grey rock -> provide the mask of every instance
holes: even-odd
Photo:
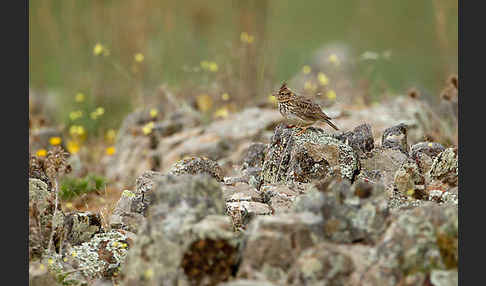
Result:
[[[401,123],[401,124],[388,128],[383,132],[382,139],[382,147],[387,148],[398,149],[407,154],[409,149],[407,139],[407,128],[408,128],[406,124]]]
[[[361,156],[371,151],[374,147],[374,140],[372,132],[371,125],[367,124],[361,124],[353,129],[352,131],[346,132],[336,137],[346,144],[350,146]]]
[[[223,171],[216,161],[205,158],[199,158],[190,158],[182,160],[173,165],[171,169],[169,170],[169,174],[173,175],[192,174],[192,175],[199,174],[207,174],[213,177],[218,181],[223,182],[224,178]]]
[[[225,205],[220,185],[216,180],[208,175],[167,175],[155,179],[153,190],[153,199],[148,209],[146,222],[140,228],[133,246],[129,252],[125,266],[122,272],[124,285],[189,285],[195,283],[201,285],[214,285],[219,282],[226,281],[231,277],[231,269],[236,265],[237,246],[230,218],[224,215]]]
[[[264,198],[264,202],[268,203],[272,208],[276,214],[282,213],[289,212],[292,206],[293,201],[303,192],[295,188],[290,188],[285,185],[266,185],[261,187],[262,195]]]
[[[378,147],[373,150],[372,151],[369,157],[361,160],[361,170],[360,177],[365,178],[374,183],[380,183],[384,184],[387,188],[391,187],[394,181],[396,171],[397,171],[408,158],[404,153],[396,149]]]
[[[303,251],[293,265],[289,272],[288,285],[349,285],[349,279],[355,268],[352,259],[331,244],[324,242]]]
[[[274,284],[268,281],[264,280],[257,280],[241,279],[237,279],[232,281],[218,284],[218,286],[276,286],[276,284]]]
[[[325,133],[322,129],[310,128],[302,135],[296,137],[297,130],[287,128],[284,124],[280,124],[276,129],[264,161],[262,176],[264,184],[271,184],[301,182],[305,183],[312,180],[324,178],[333,175],[339,175],[350,180],[352,180],[359,169],[359,161],[357,155],[352,148],[332,136]]]
[[[425,179],[420,170],[417,164],[414,160],[406,160],[402,165],[395,174],[394,183],[394,187],[400,194],[404,196],[408,196],[412,197],[416,199],[425,199],[428,195],[425,188]]]
[[[435,286],[454,286],[458,285],[458,270],[456,269],[454,270],[432,270],[430,274],[430,282]]]
[[[392,215],[392,223],[374,249],[369,252],[370,266],[363,276],[363,285],[397,285],[404,282],[408,275],[418,272],[429,274],[433,271],[440,270],[457,269],[458,257],[458,209],[453,206],[439,206],[430,202],[420,207],[396,213]]]
[[[251,145],[250,145],[244,154],[242,160],[242,169],[244,170],[250,168],[260,168],[263,166],[263,162],[265,157],[266,149],[267,151],[268,146],[267,144],[259,143],[255,143]]]
[[[448,148],[440,153],[434,160],[430,170],[429,175],[432,180],[437,180],[447,184],[452,187],[458,186],[458,159],[457,148]]]
[[[237,275],[238,278],[252,279],[264,279],[282,285],[287,281],[287,273],[293,263],[299,256],[301,252],[317,243],[322,235],[322,221],[321,217],[308,213],[290,214],[282,214],[274,216],[260,216],[251,221],[244,236],[244,246],[242,249],[242,260]]]
[[[67,234],[65,237],[66,240],[73,245],[78,245],[84,242],[88,241],[96,234],[104,230],[102,229],[101,218],[99,214],[95,214],[88,212],[73,212],[66,215],[64,222],[64,228]]]
[[[433,159],[445,149],[440,143],[432,142],[420,142],[411,146],[410,152],[410,156],[412,159],[416,159],[418,154],[423,153],[421,154],[425,154],[428,156]]]

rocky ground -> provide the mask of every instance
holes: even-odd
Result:
[[[53,185],[43,169],[31,165],[29,172],[29,285],[232,285],[426,285],[445,286],[458,284],[458,151],[456,146],[423,140],[442,133],[445,142],[454,141],[454,132],[450,133],[425,101],[403,96],[390,99],[380,104],[346,113],[342,106],[335,105],[329,109],[341,131],[320,128],[318,123],[300,136],[297,128],[288,128],[275,108],[252,107],[205,126],[189,115],[177,113],[155,122],[149,135],[141,131],[151,118],[144,108],[127,117],[117,137],[116,154],[100,162],[109,178],[124,189],[110,217],[101,217],[100,213],[56,210]],[[48,237],[53,233],[54,251],[48,252]]]

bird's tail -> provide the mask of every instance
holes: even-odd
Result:
[[[330,120],[326,118],[322,120],[324,121],[336,130],[339,130],[339,128],[330,121]]]

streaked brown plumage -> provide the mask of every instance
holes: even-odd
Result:
[[[302,128],[302,130],[297,134],[300,135],[311,125],[318,121],[324,121],[336,130],[340,130],[329,120],[332,119],[321,110],[320,106],[311,99],[303,96],[299,96],[286,87],[286,83],[283,83],[278,92],[274,95],[277,99],[279,111],[286,120],[292,125]]]

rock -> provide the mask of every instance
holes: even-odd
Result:
[[[295,188],[290,188],[284,185],[266,185],[261,187],[263,198],[264,196],[264,202],[268,203],[272,208],[276,214],[282,213],[289,212],[291,208],[293,202],[301,192]]]
[[[255,143],[251,145],[250,145],[247,150],[243,156],[242,160],[242,169],[244,170],[250,168],[261,168],[263,165],[264,160],[266,151],[267,151],[268,146],[267,144],[259,143]]]
[[[178,162],[169,170],[169,174],[173,175],[192,174],[192,175],[199,174],[207,174],[211,176],[217,180],[223,183],[223,171],[217,162],[211,160],[206,158],[189,158]]]
[[[416,162],[412,160],[406,160],[402,165],[395,174],[394,182],[394,186],[396,190],[404,196],[408,196],[417,199],[424,199],[429,196],[426,192],[425,183],[425,178],[421,173],[419,168]]]
[[[238,278],[252,279],[266,279],[279,285],[284,284],[287,279],[287,273],[293,263],[299,256],[302,251],[316,244],[322,235],[322,219],[319,217],[310,213],[302,213],[298,214],[282,214],[274,216],[260,216],[251,221],[245,234],[244,242],[242,252],[242,260],[237,275]]]
[[[200,175],[182,175],[178,176],[166,175],[155,179],[152,194],[152,201],[147,213],[147,220],[140,228],[135,242],[128,255],[122,275],[124,285],[159,285],[165,283],[180,285],[196,284],[201,285],[215,285],[219,282],[226,281],[231,278],[233,268],[236,264],[237,246],[230,218],[224,215],[225,206],[220,185],[215,179],[206,174]]]
[[[355,270],[353,262],[348,256],[342,253],[331,244],[324,242],[303,251],[294,263],[289,272],[288,285],[349,285],[349,278]]]
[[[96,234],[104,230],[102,228],[101,218],[99,214],[95,214],[88,212],[73,212],[66,215],[64,222],[64,228],[67,234],[65,237],[66,241],[74,245],[78,245],[84,242],[88,241]]]
[[[320,179],[334,174],[352,180],[359,169],[359,162],[356,154],[351,147],[347,145],[330,135],[327,135],[322,129],[310,128],[303,134],[299,136],[294,135],[299,131],[289,128],[282,124],[276,127],[276,129],[264,161],[262,173],[262,177],[264,184],[271,184],[301,182],[305,183],[315,179]]]
[[[82,243],[81,245],[72,247],[68,250],[66,255],[68,263],[78,270],[86,277],[91,279],[96,278],[111,278],[118,275],[119,269],[124,262],[127,254],[129,244],[128,243],[129,237],[122,231],[118,230],[114,230],[109,232],[101,233],[96,234],[90,241]]]
[[[352,131],[349,131],[342,134],[337,137],[339,139],[344,143],[352,147],[355,151],[355,152],[361,156],[371,151],[374,147],[374,140],[373,135],[371,129],[371,125],[367,124],[362,124],[358,126]]]
[[[233,186],[227,185],[223,185],[222,188],[223,195],[225,202],[253,201],[256,202],[263,202],[263,200],[260,192],[253,187],[245,183],[237,183]]]
[[[407,125],[401,123],[401,124],[388,128],[383,132],[382,139],[382,147],[387,148],[397,149],[407,154],[409,149],[407,139]]]
[[[328,184],[316,183],[315,187],[319,192],[315,191],[300,196],[293,206],[293,211],[308,211],[317,213],[323,218],[323,237],[327,240],[338,243],[354,243],[358,242],[366,244],[372,244],[378,240],[381,235],[386,229],[389,214],[384,186],[379,184],[364,186],[365,183],[351,185],[348,181],[344,181],[333,180]]]
[[[365,178],[374,183],[383,183],[388,189],[393,184],[396,172],[402,165],[407,159],[407,156],[402,152],[396,149],[392,149],[380,147],[373,149],[369,157],[361,160],[361,170],[360,177]]]
[[[453,286],[458,285],[459,280],[458,279],[458,270],[456,269],[454,270],[432,270],[430,274],[430,281],[432,285],[437,286]]]
[[[58,285],[56,279],[55,275],[49,272],[47,267],[43,264],[39,262],[31,262],[33,263],[29,263],[29,285],[34,286],[45,286]]]
[[[434,160],[430,170],[429,175],[432,180],[437,180],[444,183],[450,185],[448,186],[454,187],[458,185],[458,161],[457,148],[448,148],[440,153]]]
[[[219,284],[217,285],[222,286],[276,286],[276,285],[268,281],[260,280],[239,279],[238,279],[232,281]]]
[[[136,186],[137,188],[135,192],[128,190],[124,190],[114,209],[110,218],[110,227],[113,229],[121,229],[136,233],[137,233],[140,226],[144,223],[146,212],[152,198],[151,196],[155,178],[164,176],[161,173],[152,171],[146,171],[141,176],[136,179]]]
[[[439,206],[429,202],[420,207],[396,213],[392,215],[392,223],[374,249],[369,252],[370,266],[368,270],[362,277],[362,285],[398,285],[405,282],[409,274],[420,272],[427,275],[438,270],[446,270],[457,271],[458,255],[458,209],[453,206]]]
[[[410,156],[412,159],[416,159],[419,153],[420,154],[425,154],[431,158],[432,159],[433,159],[443,151],[446,149],[439,143],[433,142],[420,142],[413,145],[412,146],[410,150]]]
[[[55,194],[48,191],[47,184],[40,180],[30,178],[29,181],[29,258],[32,259],[39,258],[48,246],[50,236],[54,226],[53,243],[54,246],[59,247],[59,242],[64,232],[63,223],[64,225],[64,216],[59,203],[56,216],[54,218],[55,202]]]

